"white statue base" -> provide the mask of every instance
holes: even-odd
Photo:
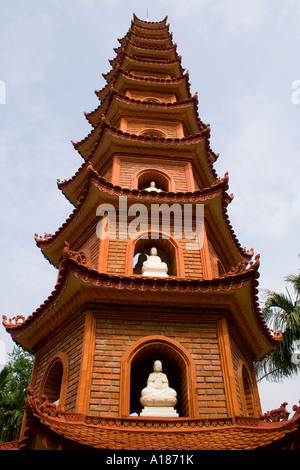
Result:
[[[150,255],[147,260],[143,263],[142,269],[141,271],[143,276],[154,277],[168,277],[168,267],[166,263],[161,261],[161,259],[157,254],[157,250],[154,246],[150,251]]]
[[[149,417],[179,417],[179,415],[174,408],[175,407],[170,407],[156,406],[158,407],[152,406],[145,406],[140,414],[140,416]]]

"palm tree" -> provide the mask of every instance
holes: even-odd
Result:
[[[1,430],[0,435],[1,441],[6,442],[13,441],[18,438],[22,423],[25,407],[25,399],[23,391],[18,389],[12,393],[6,393],[3,398],[3,407],[1,411],[0,420],[0,426]]]
[[[12,359],[3,368],[0,372],[0,442],[8,442],[18,439],[19,434],[23,418],[25,406],[26,393],[30,377],[32,365],[32,356],[19,348],[14,348],[13,352],[9,355]]]
[[[296,364],[292,359],[292,354],[294,342],[300,339],[300,275],[296,276],[291,275],[284,280],[292,285],[296,295],[295,300],[293,300],[288,289],[286,294],[282,294],[267,290],[265,304],[262,312],[269,328],[276,331],[282,330],[282,340],[274,351],[260,361],[256,363],[256,371],[259,381],[266,377],[269,380],[277,381],[294,376],[300,372],[300,364]]]

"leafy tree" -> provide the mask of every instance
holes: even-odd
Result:
[[[25,402],[27,394],[27,389],[29,384],[33,362],[33,357],[27,352],[18,347],[14,347],[13,352],[9,354],[10,359],[0,372],[0,442],[9,442],[18,439],[22,423],[24,412]]]
[[[288,289],[286,294],[278,293],[267,290],[265,303],[262,312],[267,323],[270,328],[275,331],[282,330],[282,340],[274,351],[260,361],[256,363],[256,370],[259,381],[265,378],[271,381],[277,381],[297,375],[300,370],[300,365],[293,362],[292,359],[293,346],[295,341],[300,340],[300,275],[296,276],[292,275],[285,278],[286,282],[292,285],[295,293],[294,301]]]

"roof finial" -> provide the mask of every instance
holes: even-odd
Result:
[[[146,20],[148,23],[149,21],[148,12],[148,8],[147,11],[146,17],[147,15]]]

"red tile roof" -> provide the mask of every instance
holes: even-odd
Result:
[[[254,450],[271,444],[282,439],[293,432],[300,433],[300,406],[293,406],[295,413],[291,420],[284,419],[279,422],[269,422],[259,418],[250,418],[244,417],[213,419],[163,418],[147,419],[138,417],[120,418],[102,418],[70,413],[65,413],[57,408],[54,404],[50,404],[41,410],[44,404],[42,406],[32,393],[27,399],[26,406],[27,415],[31,424],[40,422],[46,429],[53,431],[58,438],[65,438],[74,443],[96,449],[125,450]],[[24,438],[20,444],[20,448],[29,448],[33,437],[33,429],[28,427]]]

